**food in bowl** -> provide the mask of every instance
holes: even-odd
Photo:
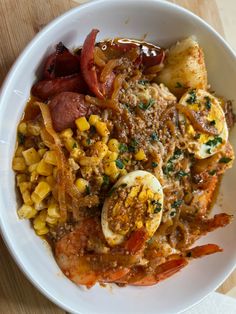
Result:
[[[196,39],[191,37],[179,42],[168,50],[142,41],[120,38],[96,43],[97,30],[93,29],[87,37],[82,47],[72,52],[59,42],[55,52],[45,60],[42,78],[32,86],[32,94],[18,128],[18,141],[13,163],[17,183],[23,203],[17,212],[20,218],[30,219],[37,234],[46,238],[51,245],[58,265],[66,276],[77,284],[91,287],[96,283],[115,283],[119,285],[153,285],[171,276],[187,265],[191,259],[222,251],[217,244],[208,244],[191,248],[195,241],[205,234],[230,223],[232,216],[224,213],[208,218],[221,176],[233,163],[234,153],[228,139],[228,130],[233,126],[234,118],[230,102],[218,97],[209,89],[203,53]]]

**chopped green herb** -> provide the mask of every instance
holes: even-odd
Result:
[[[89,195],[91,191],[90,192],[90,188],[87,184],[86,187],[86,194]]]
[[[211,148],[209,148],[205,151],[209,154],[211,154]]]
[[[150,135],[151,141],[158,141],[158,136],[156,132],[154,132]]]
[[[127,187],[127,183],[122,183],[119,187],[123,188]]]
[[[180,179],[181,178],[189,175],[190,174],[182,170],[181,170],[176,173],[176,177]]]
[[[222,138],[217,136],[212,140],[209,140],[209,141],[205,143],[207,145],[213,147],[221,143],[222,143]]]
[[[119,169],[123,169],[124,168],[124,164],[122,160],[118,159],[116,161],[116,165]]]
[[[138,83],[142,85],[145,85],[150,81],[146,80],[139,80]]]
[[[211,108],[211,100],[209,96],[206,96],[204,97],[206,102],[205,101],[205,105],[206,109],[210,110]]]
[[[86,144],[89,145],[91,144],[91,139],[87,138],[89,139],[86,139]]]
[[[225,163],[225,164],[229,163],[232,159],[227,157],[222,157],[219,161],[219,163]]]
[[[103,183],[102,183],[104,187],[107,187],[109,184],[110,183],[109,176],[105,175],[103,177]]]
[[[179,200],[174,201],[171,205],[172,208],[177,208],[182,204],[183,200],[181,199]]]
[[[152,162],[151,164],[153,168],[156,168],[158,165],[158,163],[156,162]]]
[[[216,170],[212,170],[208,172],[209,174],[213,176],[214,175],[216,174]]]
[[[177,82],[175,87],[178,88],[182,88],[184,86],[179,82]]]
[[[192,255],[191,251],[190,251],[186,253],[186,257],[191,257]]]
[[[123,153],[128,151],[128,148],[126,144],[122,143],[119,144],[119,149],[120,153]]]
[[[170,216],[173,217],[176,215],[176,211],[175,210],[171,212],[170,211]]]
[[[162,208],[162,204],[158,201],[156,200],[152,200],[151,203],[154,207],[155,205],[154,212],[155,213],[159,213],[160,212]]]
[[[168,162],[166,166],[166,167],[163,168],[163,171],[165,175],[167,175],[174,170],[174,166],[172,162]]]
[[[89,132],[90,130],[90,135],[92,135],[96,133],[96,129],[94,125],[92,125],[91,127],[90,125],[90,129]]]
[[[175,159],[179,158],[181,156],[182,152],[180,149],[175,149],[175,151],[173,157]]]
[[[25,140],[25,136],[20,132],[18,132],[18,141],[20,145],[24,144]]]
[[[108,193],[108,196],[111,196],[117,188],[118,187],[112,187]]]
[[[189,104],[192,104],[196,102],[196,94],[195,90],[191,90],[189,93],[189,98],[185,101]]]
[[[122,105],[126,108],[124,109],[127,109],[130,113],[131,110],[128,104],[126,103]]]
[[[212,120],[212,122],[211,120],[209,124],[213,126],[216,124],[215,120]]]
[[[138,144],[138,141],[136,139],[132,139],[130,142],[130,143],[128,147],[129,152],[135,152]]]
[[[77,148],[77,143],[75,141],[72,146],[72,150],[73,149]]]
[[[142,110],[147,110],[148,109],[155,104],[155,100],[151,98],[148,102],[149,103],[145,104],[141,102],[139,103],[138,107]]]

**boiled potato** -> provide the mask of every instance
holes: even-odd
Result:
[[[162,70],[157,78],[157,83],[164,83],[170,90],[174,94],[179,98],[188,88],[207,89],[207,74],[205,65],[203,52],[198,43],[193,36],[183,40],[171,47],[167,56],[164,69]]]

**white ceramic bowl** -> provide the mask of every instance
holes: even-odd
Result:
[[[209,77],[209,81],[218,94],[223,95],[230,99],[236,100],[236,58],[233,52],[221,37],[208,25],[196,16],[181,8],[166,2],[150,0],[117,0],[107,1],[101,0],[73,9],[52,22],[37,35],[20,56],[12,68],[2,88],[0,103],[0,218],[2,234],[11,253],[20,267],[37,288],[53,301],[68,311],[75,313],[150,313],[176,313],[185,309],[199,301],[218,286],[232,271],[236,261],[236,252],[235,248],[236,236],[236,220],[230,225],[209,235],[201,240],[202,243],[216,243],[224,248],[224,252],[194,261],[190,265],[174,276],[156,286],[150,287],[102,288],[97,286],[89,290],[81,289],[68,280],[60,271],[48,247],[40,238],[35,235],[28,222],[19,220],[16,213],[16,199],[14,179],[14,174],[11,168],[11,162],[14,151],[16,135],[16,128],[29,95],[31,86],[40,70],[40,65],[44,59],[52,50],[56,43],[62,41],[71,48],[81,45],[85,37],[93,27],[100,29],[98,40],[110,37],[125,37],[142,38],[147,35],[146,40],[158,43],[164,47],[194,33],[197,37],[204,50]],[[236,162],[234,168],[227,172],[221,185],[219,200],[214,208],[215,212],[219,211],[221,203],[225,211],[232,212],[235,207]],[[236,152],[236,134],[235,129],[231,134],[231,141]]]

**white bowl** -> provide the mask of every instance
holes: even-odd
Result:
[[[20,221],[17,216],[16,211],[17,206],[14,179],[14,174],[11,168],[11,162],[14,151],[16,136],[16,127],[20,119],[32,85],[40,69],[40,65],[44,59],[52,50],[56,43],[62,41],[71,48],[81,45],[85,37],[93,27],[100,29],[98,40],[110,37],[125,37],[142,38],[146,35],[146,40],[158,43],[164,47],[192,34],[196,35],[205,52],[209,81],[218,94],[223,95],[230,99],[236,100],[236,58],[232,50],[226,43],[212,28],[199,18],[188,11],[167,2],[148,0],[118,0],[106,1],[102,0],[87,4],[72,10],[53,21],[36,36],[20,56],[12,68],[2,88],[0,103],[0,176],[1,180],[0,193],[0,218],[2,234],[11,253],[20,267],[39,290],[54,302],[68,311],[75,313],[163,313],[177,313],[198,302],[209,293],[217,288],[233,269],[236,261],[236,252],[235,248],[236,236],[236,220],[230,225],[207,236],[200,241],[204,243],[216,243],[224,248],[224,252],[207,257],[191,262],[189,266],[169,279],[153,287],[102,288],[97,286],[89,290],[82,289],[71,282],[62,274],[55,261],[49,248],[31,229],[28,221]],[[220,203],[225,211],[232,212],[235,206],[236,162],[234,168],[227,172],[221,185],[219,200],[214,208],[215,213],[221,209]],[[236,152],[236,131],[231,132],[231,141]]]

